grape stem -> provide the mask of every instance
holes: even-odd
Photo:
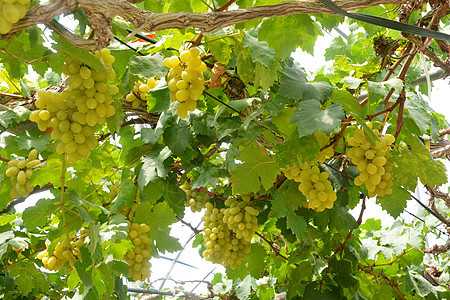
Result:
[[[63,222],[65,230],[67,240],[70,240],[67,226],[66,219],[65,211],[66,207],[64,205],[64,198],[65,184],[65,180],[66,164],[65,155],[63,155],[62,160],[62,165],[61,184],[61,192],[60,205],[62,210]]]
[[[196,235],[202,232],[202,230],[199,230],[191,225],[192,224],[188,223],[182,219],[176,214],[175,213],[175,217],[184,225],[190,228]]]
[[[0,161],[7,162],[11,161],[10,160],[2,157],[0,155]]]
[[[244,117],[239,111],[230,106],[214,96],[205,91],[203,91],[203,94],[205,94],[218,102],[227,107],[233,111],[237,113],[241,116]]]
[[[198,191],[206,194],[214,198],[215,200],[216,198],[226,201],[224,200],[228,200],[227,199],[218,195],[203,189],[199,189],[201,188],[197,189]]]
[[[403,88],[402,91],[397,101],[399,102],[399,107],[397,119],[396,130],[394,135],[395,139],[397,139],[401,131],[402,127],[404,123],[403,117],[405,100],[406,100],[405,91]]]

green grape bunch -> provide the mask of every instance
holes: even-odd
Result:
[[[225,209],[224,214],[224,218],[223,220],[234,233],[238,239],[243,239],[249,243],[250,243],[254,234],[258,229],[257,216],[259,215],[259,211],[251,206],[251,195],[243,195],[240,197],[231,197],[226,200],[225,205],[229,207]]]
[[[132,90],[125,98],[127,102],[131,103],[132,108],[135,109],[139,108],[141,105],[145,105],[147,97],[147,93],[152,89],[153,89],[157,86],[158,82],[154,77],[148,79],[146,83],[144,83],[140,80],[134,83]]]
[[[16,23],[25,16],[27,12],[30,7],[30,0],[0,0],[0,34],[7,34],[11,30],[14,23]]]
[[[105,63],[107,72],[103,73],[94,70],[71,57],[66,58],[65,63],[62,68],[63,72],[68,76],[68,88],[60,94],[42,90],[38,92],[38,98],[35,102],[37,109],[30,114],[30,120],[37,123],[40,130],[44,131],[51,127],[51,139],[59,141],[56,152],[65,156],[69,163],[86,158],[97,144],[94,126],[105,124],[106,118],[115,115],[115,109],[112,104],[114,95],[120,90],[115,85],[109,85],[106,81],[115,79],[115,73],[112,69],[113,57],[108,49],[104,49],[95,53],[97,58]]]
[[[245,259],[245,255],[250,252],[249,242],[242,238],[237,238],[236,235],[228,226],[224,221],[225,208],[219,209],[214,207],[211,203],[207,203],[205,214],[202,218],[204,222],[203,228],[205,249],[202,253],[202,255],[205,259],[214,263],[220,264],[225,267],[229,266],[233,271]]]
[[[143,281],[146,279],[150,278],[150,272],[151,264],[149,261],[151,258],[152,249],[150,245],[153,243],[153,240],[149,238],[147,234],[150,230],[150,227],[146,224],[141,224],[133,223],[129,228],[129,232],[126,238],[131,241],[133,245],[133,249],[127,251],[126,255],[126,261],[130,267],[129,276],[131,278],[135,281]]]
[[[51,271],[59,271],[67,262],[70,267],[74,267],[73,266],[77,260],[80,260],[80,248],[86,245],[86,237],[88,237],[89,229],[82,229],[79,234],[71,237],[70,240],[66,238],[61,242],[56,245],[54,250],[50,255],[47,249],[37,254],[37,258],[41,260],[45,268]],[[46,247],[48,247],[50,243],[46,243]]]
[[[170,70],[167,76],[167,82],[170,93],[170,100],[179,102],[177,112],[180,118],[185,118],[188,112],[196,110],[197,102],[203,92],[203,87],[205,82],[203,72],[207,70],[207,65],[200,59],[200,50],[197,48],[193,48],[189,49],[180,49],[180,57],[174,56],[165,58],[163,64]]]
[[[372,129],[373,124],[369,122],[368,125],[372,130],[379,140],[373,145],[368,141],[362,128],[356,129],[354,135],[347,140],[351,147],[348,149],[347,154],[360,173],[354,180],[355,185],[360,186],[364,184],[368,191],[368,196],[371,197],[388,195],[392,193],[392,185],[393,185],[391,172],[395,164],[389,161],[389,155],[391,150],[391,146],[395,141],[395,137],[390,134],[380,135],[380,132],[376,129]]]
[[[204,193],[198,192],[196,189],[192,190],[191,185],[187,180],[181,187],[185,192],[187,197],[186,203],[186,207],[190,207],[191,211],[194,212],[199,212],[206,207],[206,203],[208,202],[208,195]]]
[[[10,193],[11,198],[15,198],[19,196],[27,197],[32,190],[33,192],[34,186],[30,184],[30,179],[34,171],[39,168],[39,166],[42,162],[38,158],[38,153],[36,149],[34,149],[29,152],[28,157],[22,160],[10,160],[8,163],[8,167],[6,171],[6,176],[10,178],[10,180],[12,187]]]

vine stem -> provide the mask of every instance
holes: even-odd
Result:
[[[289,259],[278,251],[273,245],[273,242],[270,241],[258,232],[255,232],[255,234],[266,242],[270,247],[274,253],[278,256],[282,257],[284,259],[289,261]]]
[[[0,155],[0,161],[7,162],[11,161],[10,160],[2,157]]]
[[[203,94],[205,94],[218,102],[227,107],[233,111],[237,113],[241,116],[243,115],[237,110],[225,103],[221,100],[216,97],[205,91],[203,91]]]
[[[33,99],[30,97],[26,97],[22,95],[13,94],[0,92],[1,97],[2,96],[5,96],[13,98],[17,98],[29,100]]]
[[[197,189],[198,191],[206,194],[212,197],[214,197],[214,199],[218,198],[219,199],[226,201],[227,199],[223,197],[213,193],[203,189],[198,188],[200,189]]]
[[[199,230],[191,225],[192,224],[188,223],[181,218],[176,214],[175,213],[175,217],[183,224],[191,229],[196,235],[202,232],[202,230]]]
[[[67,240],[70,240],[67,226],[65,212],[64,199],[65,185],[65,181],[66,163],[65,155],[63,155],[62,162],[62,166],[61,185],[61,192],[60,205],[62,210],[63,222],[65,230]]]

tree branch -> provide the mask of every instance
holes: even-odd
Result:
[[[166,29],[182,29],[192,27],[197,28],[205,34],[215,32],[222,28],[247,21],[269,17],[276,17],[300,14],[334,14],[326,7],[314,0],[306,0],[288,1],[272,5],[260,6],[221,12],[191,13],[186,12],[166,13],[154,13],[140,9],[126,0],[53,0],[42,5],[38,5],[30,9],[25,18],[21,19],[7,35],[0,35],[0,39],[10,39],[26,28],[34,25],[48,23],[56,17],[64,13],[69,13],[77,9],[83,9],[87,15],[96,15],[103,16],[107,21],[118,15],[130,23],[140,31],[158,31]],[[336,4],[348,11],[383,4],[400,4],[402,0],[335,0]]]

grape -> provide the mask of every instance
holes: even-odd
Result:
[[[368,191],[368,196],[373,197],[377,195],[382,196],[392,193],[391,171],[394,164],[389,161],[390,146],[395,142],[395,137],[389,134],[381,136],[378,130],[373,129],[374,134],[380,139],[373,146],[366,138],[363,129],[356,129],[354,135],[347,140],[351,146],[346,153],[354,165],[355,163],[360,174],[354,180],[355,185],[360,186],[364,184]],[[372,128],[372,124],[368,123],[368,127]]]
[[[204,78],[202,73],[207,69],[206,64],[201,61],[200,52],[197,48],[192,48],[188,50],[184,49],[180,49],[180,58],[174,56],[164,59],[164,65],[168,68],[170,68],[167,78],[168,87],[171,92],[169,97],[173,101],[179,101],[177,112],[180,118],[185,118],[189,111],[194,111],[197,107],[196,102],[200,97],[203,92]]]
[[[118,92],[118,87],[107,84],[107,79],[114,79],[115,75],[112,69],[111,63],[114,62],[114,57],[110,56],[110,51],[95,52],[96,57],[103,60],[107,69],[106,73],[99,72],[92,69],[88,66],[71,57],[66,58],[63,68],[64,73],[69,75],[68,81],[68,88],[60,94],[49,91],[38,91],[38,98],[35,103],[36,107],[40,110],[33,111],[30,115],[30,120],[38,123],[38,128],[43,131],[50,127],[54,127],[50,138],[60,143],[56,148],[57,153],[65,155],[69,164],[77,160],[86,158],[92,149],[96,146],[97,142],[93,135],[95,131],[93,129],[86,132],[82,130],[85,126],[92,128],[97,125],[105,123],[105,118],[114,115],[115,109],[111,104],[113,100],[112,96]]]
[[[157,80],[156,82],[155,78],[151,78],[147,80],[147,84],[140,81],[135,82],[132,88],[132,92],[127,95],[125,99],[126,101],[131,103],[132,108],[135,109],[139,108],[141,105],[145,105],[146,101],[147,93],[157,85]]]
[[[194,212],[199,212],[203,209],[204,209],[206,204],[208,200],[208,198],[207,194],[200,192],[191,189],[191,185],[187,180],[181,187],[185,192],[187,197],[186,198],[186,207],[190,207],[191,211]]]
[[[17,196],[27,197],[34,188],[30,183],[30,179],[33,173],[33,171],[37,169],[42,162],[38,159],[38,153],[36,149],[34,149],[29,152],[28,157],[22,160],[10,160],[8,163],[8,167],[5,174],[10,180],[12,187],[9,195],[13,198],[19,197]]]
[[[150,274],[149,270],[151,266],[150,262],[152,249],[150,244],[153,244],[153,240],[148,237],[147,233],[151,228],[146,224],[141,224],[133,223],[129,228],[129,232],[127,238],[131,241],[134,246],[132,250],[128,250],[125,256],[126,261],[130,267],[129,277],[136,281],[143,281],[149,278]]]
[[[50,256],[47,249],[37,254],[37,259],[41,260],[45,268],[51,271],[59,271],[67,262],[70,267],[73,267],[74,263],[81,258],[79,250],[81,247],[85,246],[86,242],[86,238],[88,235],[88,229],[82,229],[79,233],[71,237],[70,240],[66,238],[61,242],[56,245],[54,251]],[[46,243],[46,247],[48,247],[49,243]]]

